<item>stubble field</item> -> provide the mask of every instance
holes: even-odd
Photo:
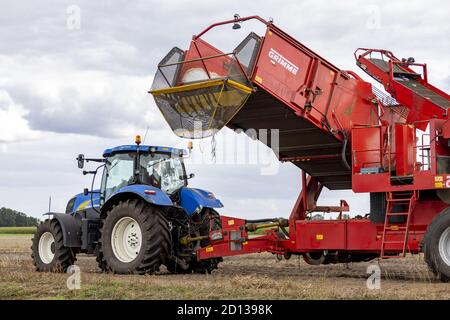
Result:
[[[39,273],[35,271],[30,257],[31,235],[0,235],[0,299],[227,299],[446,299],[450,299],[450,284],[437,282],[428,270],[421,256],[414,256],[403,259],[377,262],[316,266],[307,265],[301,258],[293,257],[289,260],[278,261],[272,254],[257,254],[246,256],[225,258],[219,268],[210,275],[193,274],[189,275],[172,275],[162,268],[160,274],[143,276],[133,275],[117,275],[100,273],[96,265],[95,258],[79,255],[77,263],[81,271],[81,289],[69,290],[66,283],[70,274]],[[372,264],[379,265],[381,269],[381,289],[367,289],[367,267]]]

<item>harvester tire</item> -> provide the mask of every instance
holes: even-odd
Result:
[[[72,249],[64,246],[63,239],[63,232],[59,222],[55,219],[47,219],[39,224],[32,240],[32,247],[31,245],[32,252],[31,256],[36,270],[42,272],[66,272],[69,266],[73,265],[76,260],[75,254]]]
[[[437,216],[433,220],[429,226],[422,242],[422,249],[424,253],[425,262],[426,262],[429,268],[442,282],[450,282],[450,208],[446,208]]]
[[[109,210],[103,224],[97,257],[97,261],[99,266],[102,270],[120,274],[143,274],[147,273],[151,274],[159,270],[160,265],[165,263],[170,251],[171,245],[171,239],[169,225],[163,214],[158,208],[151,206],[143,200],[132,199],[134,200],[120,201]]]
[[[326,259],[326,257],[323,252],[308,252],[303,254],[303,258],[306,263],[310,265],[320,265],[325,263]]]

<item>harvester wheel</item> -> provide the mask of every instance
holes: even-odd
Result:
[[[36,231],[32,240],[32,252],[31,256],[37,271],[44,272],[65,272],[70,265],[73,265],[76,260],[75,254],[72,249],[64,246],[63,241],[63,234],[62,229],[59,223],[56,219],[48,219],[42,222],[41,222]]]
[[[325,254],[322,252],[308,252],[303,254],[303,258],[306,263],[310,265],[320,265],[324,263],[326,259],[326,258]]]
[[[101,239],[97,256],[97,260],[101,269],[121,274],[128,274],[132,273],[139,274],[152,273],[159,270],[160,265],[164,264],[169,253],[171,245],[171,241],[169,225],[162,212],[158,209],[149,205],[143,200],[133,200],[121,201],[108,212],[101,231]]]
[[[450,282],[450,208],[447,208],[434,218],[432,222],[429,226],[423,240],[423,244],[422,249],[424,252],[425,261],[431,270],[442,282]]]

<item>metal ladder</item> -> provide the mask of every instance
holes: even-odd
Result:
[[[380,257],[383,259],[394,258],[401,258],[405,257],[407,249],[407,244],[410,225],[410,217],[417,199],[416,191],[394,192],[387,192],[386,197],[387,201],[386,212],[383,231]],[[402,252],[397,255],[386,255],[386,247],[391,244],[402,244]],[[391,217],[406,217],[406,222],[395,223],[391,222]],[[406,211],[398,212],[392,211],[399,205],[407,207]],[[399,235],[404,240],[398,240]]]

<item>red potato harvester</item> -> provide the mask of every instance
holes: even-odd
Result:
[[[303,255],[307,263],[318,264],[366,261],[379,257],[383,259],[404,257],[406,253],[424,252],[427,264],[442,281],[450,281],[450,150],[449,95],[428,83],[426,65],[415,62],[413,58],[398,59],[388,50],[358,49],[355,53],[357,65],[385,87],[387,95],[363,80],[355,72],[341,70],[287,34],[272,23],[257,16],[241,17],[236,15],[234,19],[213,24],[193,37],[188,49],[173,48],[159,64],[150,93],[175,134],[185,138],[200,138],[210,136],[226,126],[233,129],[279,130],[279,142],[275,149],[270,140],[260,138],[261,142],[274,149],[280,161],[290,161],[301,170],[303,187],[288,219],[248,220],[222,216],[222,230],[210,232],[210,245],[197,249],[197,260],[262,252],[270,252],[288,258],[292,255]],[[219,26],[230,24],[237,30],[247,20],[256,20],[267,26],[263,37],[251,32],[230,54],[223,52],[202,39],[204,34]],[[345,200],[335,207],[316,206],[323,187],[333,190],[351,189],[356,193],[370,193],[370,215],[344,220],[342,213],[350,209]],[[317,221],[310,218],[312,212],[339,212],[338,219]],[[261,236],[248,236],[257,229],[265,229]]]

